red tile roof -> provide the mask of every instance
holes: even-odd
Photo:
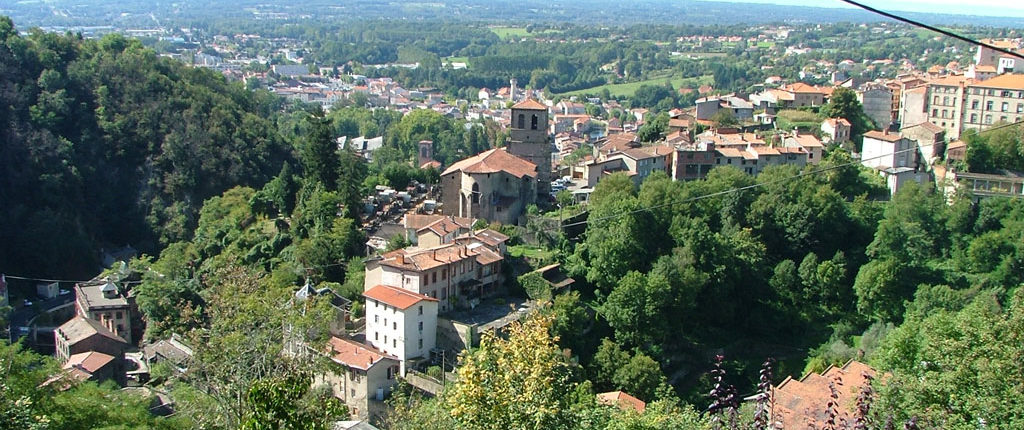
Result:
[[[894,133],[890,133],[882,131],[873,130],[863,134],[865,138],[869,138],[891,142],[899,141],[903,137],[898,134]]]
[[[401,310],[404,310],[422,301],[437,301],[439,300],[427,296],[399,288],[383,285],[378,285],[366,291],[362,294],[368,298],[381,302]]]
[[[392,360],[397,360],[396,358],[386,354],[370,346],[366,345],[347,339],[343,339],[332,336],[329,341],[328,347],[330,358],[335,362],[347,366],[363,370],[367,370],[375,364],[385,359]]]
[[[74,369],[86,372],[90,375],[96,372],[114,360],[114,356],[94,351],[89,351],[70,356],[67,362],[62,367],[69,370]]]
[[[536,110],[547,110],[547,106],[540,103],[533,99],[527,99],[516,104],[511,108],[515,109]]]
[[[537,177],[536,165],[519,157],[510,154],[501,148],[495,148],[484,152],[475,156],[457,162],[444,171],[441,175],[446,175],[457,171],[461,171],[465,173],[490,173],[505,172],[513,175],[519,178],[526,176]]]
[[[611,392],[601,393],[597,394],[597,401],[602,404],[611,406],[615,406],[623,410],[627,410],[631,409],[639,413],[643,413],[646,407],[646,403],[639,399],[621,391],[615,391]]]
[[[788,378],[773,389],[774,401],[774,409],[773,414],[785,429],[819,428],[826,418],[825,412],[831,393],[829,387],[830,382],[841,380],[841,385],[836,382],[835,387],[839,395],[838,402],[840,406],[839,418],[851,423],[854,401],[866,381],[864,373],[876,378],[877,371],[862,363],[852,360],[840,368],[830,366],[823,374],[810,374],[799,380]]]
[[[977,87],[1006,89],[1019,90],[1024,90],[1024,74],[1005,74],[983,81],[979,82],[973,85]]]

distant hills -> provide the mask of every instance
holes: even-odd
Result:
[[[195,0],[165,1],[129,0],[114,2],[99,0],[54,0],[43,2],[13,2],[0,7],[0,15],[10,15],[22,29],[31,26],[54,27],[111,26],[122,28],[152,28],[170,24],[178,25],[216,20],[238,20],[253,19],[279,21],[378,19],[439,20],[450,21],[484,21],[615,25],[648,24],[686,24],[711,25],[779,23],[879,22],[885,18],[860,10],[747,3],[730,3],[701,1],[637,0],[626,2],[615,0],[523,0],[511,3],[482,0],[453,0],[412,2],[377,0],[353,0],[342,2],[327,0],[307,0],[298,4],[289,0]],[[905,16],[939,25],[965,25],[1024,28],[1024,18],[974,16],[905,12]]]

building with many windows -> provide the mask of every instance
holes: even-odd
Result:
[[[438,299],[400,288],[384,285],[377,285],[365,291],[363,295],[366,299],[366,341],[371,345],[389,355],[396,357],[401,367],[401,374],[405,376],[408,360],[420,358],[428,358],[430,351],[436,346],[436,338],[438,307]]]
[[[963,112],[963,129],[969,129],[984,130],[999,122],[1017,122],[1024,118],[1024,74],[1005,74],[983,81],[974,83],[967,86],[967,92]],[[959,134],[948,137],[957,138]]]
[[[962,129],[962,117],[964,98],[967,86],[974,81],[962,75],[950,75],[945,77],[933,80],[927,84],[927,95],[926,100],[928,104],[926,111],[928,115],[928,122],[942,128],[947,136],[957,139]],[[916,125],[917,123],[906,122],[902,126]]]

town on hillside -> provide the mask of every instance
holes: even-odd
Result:
[[[625,329],[667,318],[638,316],[655,304],[612,313],[622,302],[654,303],[658,282],[714,282],[748,261],[772,260],[762,277],[775,288],[791,271],[794,304],[809,293],[826,314],[847,301],[851,313],[898,312],[884,331],[903,321],[903,307],[925,315],[953,295],[935,292],[899,296],[894,311],[858,306],[859,292],[831,298],[825,285],[864,283],[856,268],[880,254],[878,240],[845,254],[822,245],[821,230],[777,233],[778,241],[803,239],[814,258],[770,256],[776,244],[749,246],[750,227],[738,226],[723,240],[729,206],[719,205],[692,220],[642,218],[735,260],[715,265],[689,246],[653,243],[607,256],[599,268],[588,224],[652,209],[633,205],[612,213],[594,209],[609,183],[635,193],[650,179],[699,184],[725,169],[741,173],[731,184],[748,188],[782,168],[795,174],[786,180],[852,167],[853,177],[881,192],[835,198],[844,205],[870,199],[862,210],[880,225],[901,193],[934,188],[946,206],[959,208],[957,196],[968,196],[967,206],[984,208],[988,199],[1024,197],[1024,171],[996,156],[980,169],[978,140],[1024,120],[1024,40],[1018,33],[983,39],[978,47],[936,43],[914,57],[887,54],[853,59],[810,34],[830,27],[764,24],[722,33],[668,35],[647,53],[671,73],[642,70],[644,52],[607,56],[599,71],[570,70],[593,81],[553,76],[564,56],[551,56],[531,74],[494,73],[459,88],[454,74],[478,73],[501,62],[494,53],[441,58],[408,48],[378,62],[332,61],[297,34],[288,36],[170,26],[151,29],[92,28],[87,37],[119,32],[142,39],[158,55],[267,97],[294,114],[326,119],[326,153],[345,172],[362,171],[359,183],[345,189],[346,174],[308,187],[284,172],[249,189],[219,190],[182,224],[198,229],[155,259],[129,245],[103,251],[103,271],[86,281],[19,276],[15,266],[0,282],[10,342],[54,357],[59,367],[38,387],[63,393],[88,380],[151,395],[150,413],[171,418],[181,411],[174,384],[194,378],[202,356],[217,342],[187,333],[189,324],[214,326],[206,305],[239,293],[186,290],[211,279],[238,279],[233,263],[263,271],[258,281],[286,283],[287,294],[259,298],[284,315],[260,342],[280,342],[280,355],[300,363],[319,363],[308,384],[346,408],[332,428],[366,429],[389,426],[415,415],[392,399],[445,399],[463,379],[459,369],[480,351],[515,336],[523,323],[558,306],[558,298],[575,294],[580,339],[558,339],[554,349],[586,377],[604,378],[587,397],[610,414],[647,414],[664,409],[664,390],[711,386],[716,374],[687,371],[695,355],[710,363],[717,350],[663,352],[656,337],[628,340]],[[742,402],[773,417],[763,428],[821,428],[838,419],[851,424],[858,419],[857,402],[877,382],[904,380],[890,369],[871,365],[862,342],[829,362],[785,364],[773,380],[769,361],[759,384],[731,393],[713,392],[708,418]],[[626,35],[551,26],[521,31],[489,24],[490,38],[514,45],[588,46],[609,41],[632,42]],[[648,390],[597,364],[600,355],[651,360],[663,385]],[[980,245],[942,245],[975,259],[963,267],[1018,270],[1021,262],[988,263]],[[849,27],[879,40],[914,33],[896,24],[884,22]],[[705,65],[705,60],[742,54],[761,66],[755,72]],[[152,299],[141,286],[182,281],[171,304]],[[418,114],[436,123],[404,129],[402,135],[384,130]],[[269,127],[301,136],[316,126],[283,120]],[[946,267],[918,260],[903,273],[928,271],[932,283]],[[313,171],[304,137],[294,138],[304,176]],[[781,359],[827,353],[821,350],[786,346]],[[679,261],[707,272],[657,271]],[[718,313],[696,299],[685,313]],[[177,210],[169,204],[150,211],[153,220]],[[639,276],[641,286],[626,295],[617,291]],[[219,384],[195,385],[217,399]],[[224,312],[246,322],[242,306]],[[601,336],[616,339],[623,347],[602,345]],[[803,322],[823,318],[801,309]],[[580,349],[598,351],[579,363]],[[124,127],[119,116],[102,127]],[[643,258],[645,267],[618,266]],[[644,202],[672,205],[657,195]],[[292,19],[264,13],[259,20]],[[654,231],[627,225],[631,234]],[[751,341],[758,353],[770,346]],[[978,275],[990,287],[996,278]],[[333,49],[356,49],[347,42]]]

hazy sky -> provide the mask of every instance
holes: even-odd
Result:
[[[898,11],[910,11],[930,13],[942,13],[962,15],[978,15],[1012,17],[1024,17],[1024,1],[1018,0],[988,0],[984,1],[970,0],[883,0],[857,0],[861,3],[882,10],[891,12]],[[820,7],[853,7],[837,0],[710,0],[714,1],[781,4]]]

